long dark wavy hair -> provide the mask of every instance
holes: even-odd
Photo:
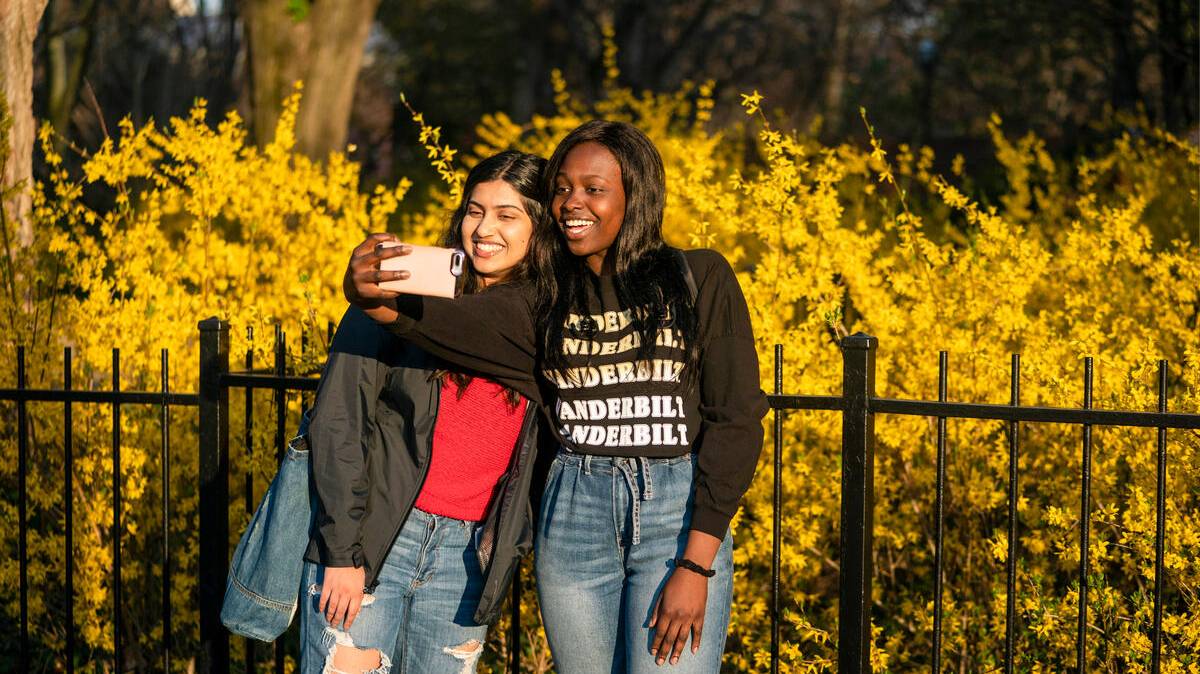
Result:
[[[533,225],[527,254],[503,281],[489,287],[510,283],[529,282],[533,279],[538,259],[545,259],[548,255],[540,250],[557,245],[547,224],[548,212],[541,199],[543,173],[547,164],[545,158],[514,150],[508,150],[484,159],[471,169],[464,184],[460,201],[440,242],[444,248],[461,248],[463,223],[466,216],[473,191],[481,183],[502,180],[510,185],[519,195],[522,206]],[[487,292],[483,280],[470,263],[463,265],[462,294]],[[460,399],[473,377],[460,371],[438,370],[433,375],[444,382],[448,379],[456,384]],[[506,387],[505,398],[511,410],[519,403],[519,393]]]
[[[506,150],[481,161],[468,173],[459,203],[451,217],[449,226],[441,238],[440,245],[449,248],[462,248],[462,228],[469,206],[469,201],[474,190],[481,183],[502,180],[510,185],[519,195],[522,207],[533,223],[529,252],[502,283],[510,283],[530,280],[534,274],[535,262],[533,252],[540,238],[545,236],[546,229],[542,221],[547,218],[548,212],[541,199],[543,173],[547,164],[546,160],[539,156],[514,150]],[[465,264],[463,272],[463,294],[474,294],[484,291],[482,279],[470,264]]]
[[[555,179],[568,152],[586,141],[599,143],[613,154],[619,166],[626,203],[623,223],[606,257],[613,257],[615,272],[614,285],[622,307],[634,309],[634,325],[640,337],[637,359],[647,359],[653,352],[659,328],[670,326],[681,338],[685,354],[685,382],[693,384],[699,358],[698,319],[690,290],[673,251],[663,242],[662,229],[666,194],[664,165],[655,145],[642,131],[627,123],[594,119],[574,129],[559,143],[548,162],[543,179],[543,200],[550,205],[554,196]],[[591,326],[564,326],[570,313],[587,314],[584,282],[591,273],[583,258],[570,254],[560,229],[549,218],[546,225],[554,230],[557,245],[551,257],[539,256],[542,272],[537,279],[538,334],[544,335],[543,356],[547,368],[561,370],[568,367],[562,347],[565,330],[587,333]]]

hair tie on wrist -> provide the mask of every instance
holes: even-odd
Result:
[[[677,557],[674,561],[675,567],[686,569],[707,578],[712,578],[715,574],[715,569],[706,569],[691,560],[681,557]]]

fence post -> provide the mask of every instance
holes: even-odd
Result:
[[[875,437],[873,416],[868,400],[875,395],[875,354],[878,341],[873,337],[860,332],[843,339],[843,393],[844,403],[842,439],[841,514],[840,548],[838,672],[849,674],[870,672],[871,624],[871,597],[874,493],[873,480]]]
[[[221,376],[229,371],[229,324],[213,316],[200,322],[199,423],[199,595],[201,648],[198,671],[209,674],[229,674],[229,636],[220,621],[220,613],[228,571],[229,439],[228,388],[221,384]]]

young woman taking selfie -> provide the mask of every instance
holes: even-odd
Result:
[[[536,405],[513,389],[486,377],[472,375],[390,335],[353,306],[339,325],[322,378],[309,427],[313,482],[318,503],[304,571],[305,596],[300,606],[303,672],[406,672],[410,674],[475,672],[489,623],[496,618],[518,560],[532,546],[528,499],[537,425]],[[518,286],[528,281],[530,264],[525,260],[545,211],[538,199],[544,159],[512,150],[484,160],[471,171],[443,245],[466,250],[464,293],[479,298],[507,285]]]
[[[560,448],[546,479],[535,543],[538,587],[545,627],[558,671],[566,674],[658,671],[667,662],[678,672],[718,672],[730,613],[733,557],[728,525],[752,477],[761,448],[765,398],[758,384],[758,365],[747,307],[731,267],[718,253],[706,250],[677,252],[662,241],[665,173],[658,151],[644,134],[627,123],[592,121],[574,130],[559,144],[547,166],[544,193],[558,247],[537,252],[535,284],[449,300],[403,295],[381,289],[378,283],[408,277],[409,271],[380,271],[380,261],[405,255],[407,247],[382,248],[391,235],[374,235],[354,250],[344,284],[347,298],[393,333],[450,361],[494,377],[542,403]]]

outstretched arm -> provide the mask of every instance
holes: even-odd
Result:
[[[527,287],[510,284],[499,286],[480,294],[450,299],[406,295],[380,288],[378,283],[410,277],[409,272],[380,270],[379,265],[382,260],[406,255],[411,250],[406,246],[380,248],[378,244],[397,240],[392,234],[372,234],[354,250],[344,278],[343,287],[347,299],[392,333],[447,361],[501,381],[533,400],[541,400],[535,377],[537,341],[531,294]]]

